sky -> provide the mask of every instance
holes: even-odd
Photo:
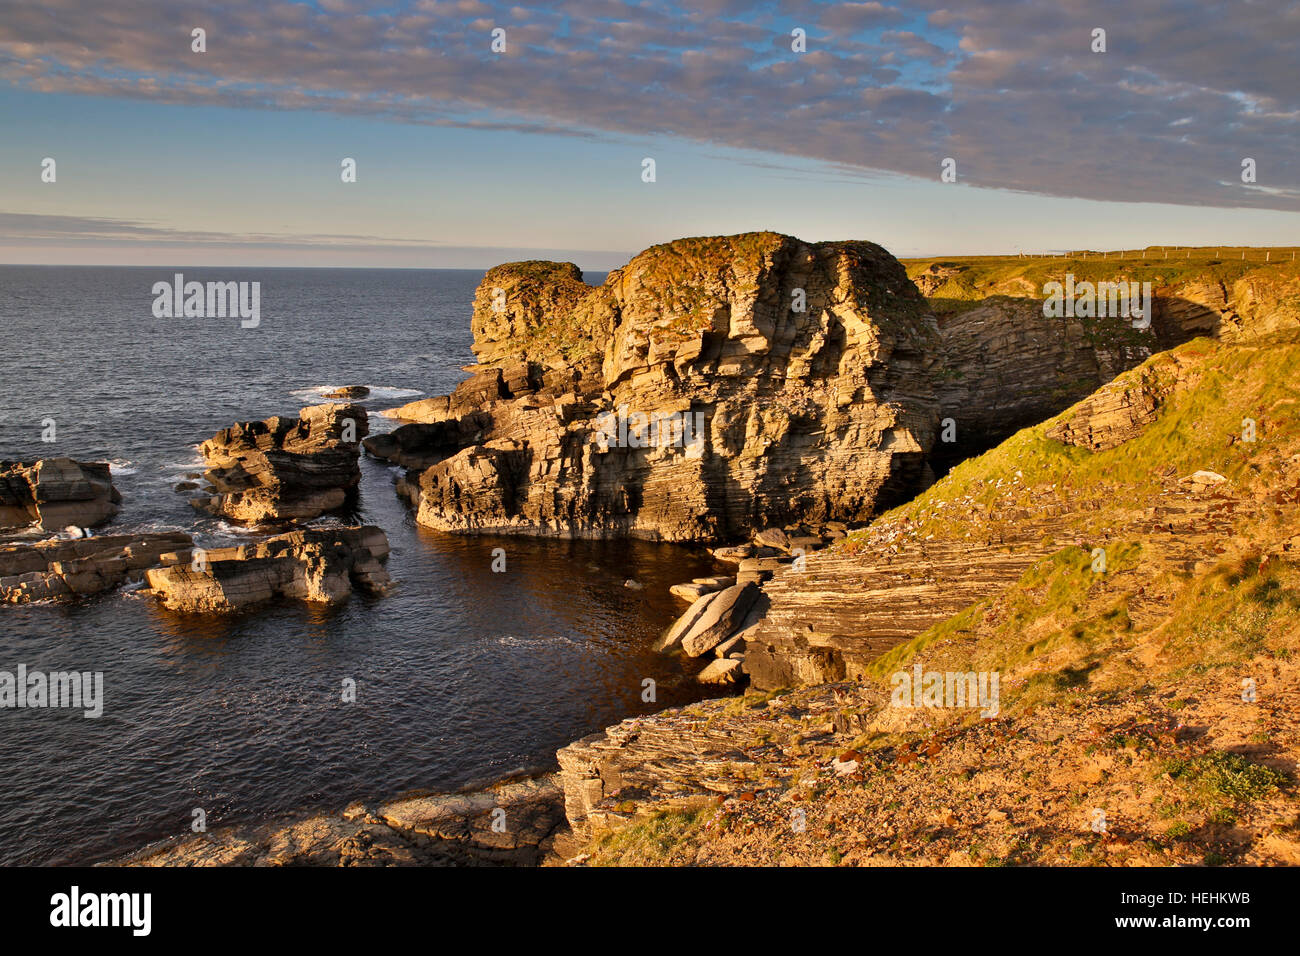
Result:
[[[1300,4],[1241,0],[1210,6],[1200,0],[857,3],[569,0],[532,7],[476,1],[250,0],[195,5],[153,0],[0,2],[0,263],[484,268],[515,258],[557,258],[597,271],[615,267],[646,246],[682,237],[771,229],[812,241],[869,238],[901,257],[1188,245],[1300,245],[1300,89],[1295,83]],[[356,182],[343,182],[343,159],[356,161]],[[941,180],[944,159],[952,159],[956,182]],[[654,159],[654,182],[643,179],[645,159]],[[205,50],[195,51],[194,29],[203,29]],[[1246,159],[1253,160],[1254,181],[1242,181]]]

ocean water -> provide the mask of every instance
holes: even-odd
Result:
[[[195,809],[204,809],[209,828],[418,791],[466,786],[549,764],[557,747],[623,718],[702,697],[690,664],[651,653],[648,646],[680,609],[667,586],[717,569],[700,550],[638,542],[565,542],[447,536],[420,529],[393,490],[394,470],[363,456],[358,520],[383,526],[393,548],[387,566],[399,585],[384,599],[354,598],[332,611],[286,601],[230,617],[177,616],[130,589],[72,603],[0,608],[0,669],[103,671],[105,713],[96,720],[68,710],[0,709],[0,863],[83,863],[104,859],[189,830]],[[100,531],[186,529],[208,548],[248,538],[249,532],[198,513],[172,487],[201,468],[196,444],[235,421],[295,413],[333,385],[368,384],[372,432],[394,427],[374,411],[454,388],[470,361],[470,303],[481,273],[469,271],[121,268],[0,266],[0,319],[8,342],[0,357],[0,459],[66,456],[111,461],[123,511]],[[180,271],[187,280],[261,282],[261,323],[252,330],[229,318],[154,318],[152,286]],[[340,690],[346,678],[357,681],[357,702],[343,704]],[[507,551],[507,572],[491,572],[491,550]],[[656,680],[657,702],[642,702],[643,679]],[[56,442],[41,441],[48,420],[53,420]]]

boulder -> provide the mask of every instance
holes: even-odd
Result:
[[[65,456],[28,462],[16,461],[0,461],[0,528],[20,528],[33,524],[45,530],[57,530],[71,525],[81,528],[102,525],[118,514],[121,496],[112,484],[110,464],[100,462],[80,462]]]
[[[326,393],[324,397],[331,399],[354,399],[367,397],[370,393],[370,389],[366,386],[354,385],[336,388]]]
[[[670,593],[679,598],[693,602],[700,597],[723,589],[736,583],[735,576],[712,576],[693,579],[691,582],[673,585],[670,589]]]
[[[696,680],[703,684],[721,686],[733,686],[741,682],[744,678],[742,661],[737,659],[720,658],[712,661],[697,675]]]
[[[675,597],[692,602],[707,594],[712,593],[720,589],[693,582],[676,584],[670,587],[670,593]]]
[[[199,447],[209,467],[204,476],[216,492],[210,497],[194,499],[195,506],[244,524],[308,520],[345,505],[360,480],[359,458],[360,443],[369,430],[366,409],[354,404],[332,404],[304,407],[297,419],[274,417],[263,421],[239,423],[220,432]]]
[[[654,645],[655,649],[664,653],[670,653],[680,648],[682,638],[699,619],[708,607],[722,593],[718,591],[705,594],[696,599],[687,610],[667,629]]]
[[[717,593],[699,616],[681,636],[680,641],[683,652],[689,657],[699,657],[711,650],[736,631],[757,600],[760,593],[758,587],[751,584],[738,584]]]
[[[169,609],[192,612],[221,612],[239,610],[277,597],[294,598],[314,603],[335,604],[344,601],[355,588],[372,595],[383,595],[393,583],[381,563],[390,550],[385,533],[376,526],[326,529],[309,529],[278,535],[256,543],[234,547],[196,551],[188,562],[150,570],[145,574],[149,591]]]
[[[781,551],[788,551],[790,547],[790,538],[784,530],[777,528],[768,528],[755,535],[753,542],[761,547],[768,547],[777,549]]]

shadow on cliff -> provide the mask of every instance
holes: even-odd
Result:
[[[976,357],[964,367],[944,366],[937,385],[943,400],[945,418],[952,417],[955,426],[946,440],[941,423],[939,437],[925,460],[936,480],[962,462],[990,450],[1020,430],[1041,423],[1062,412],[1147,358],[1200,336],[1216,337],[1225,325],[1225,315],[1204,304],[1177,297],[1153,295],[1150,329],[1135,329],[1127,318],[1062,318],[1042,316],[1040,299],[996,296],[978,300],[927,298],[950,355],[965,347]],[[963,326],[962,316],[988,305],[1012,309],[1013,321],[1026,323],[1024,328],[1009,328],[991,336],[985,322],[968,329]],[[1007,347],[1007,341],[1036,340],[1050,344],[1045,350],[1023,349],[1017,354],[996,354]],[[1009,376],[990,375],[989,369],[1000,362],[1011,367]],[[910,496],[895,482],[891,497],[894,505]],[[1070,325],[1083,324],[1082,338],[1075,330],[1072,339]],[[971,335],[965,342],[953,340]]]

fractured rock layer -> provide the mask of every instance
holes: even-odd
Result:
[[[14,604],[84,596],[102,592],[126,583],[141,580],[147,569],[162,564],[173,564],[190,561],[191,537],[184,532],[130,535],[113,535],[67,540],[51,540],[0,547],[0,603]]]
[[[66,456],[29,462],[0,461],[0,528],[17,528],[34,524],[46,530],[56,530],[71,526],[81,528],[97,526],[108,521],[118,513],[121,496],[113,486],[109,464],[101,462],[78,462]]]
[[[327,604],[340,603],[356,588],[373,595],[385,594],[393,583],[381,563],[390,550],[385,533],[376,526],[295,531],[241,546],[197,551],[189,563],[150,570],[145,577],[150,591],[169,609],[193,612],[232,611],[280,596]]]
[[[896,259],[869,242],[804,243],[792,237],[761,233],[679,241],[646,250],[596,288],[579,288],[580,275],[568,265],[529,263],[500,266],[487,275],[475,301],[476,352],[489,363],[451,395],[428,399],[391,412],[414,422],[366,442],[371,453],[415,470],[400,486],[416,506],[418,522],[441,530],[589,537],[630,535],[669,541],[708,541],[738,537],[769,523],[861,521],[924,487],[940,421],[951,409],[988,409],[986,428],[1007,417],[1046,417],[1111,377],[1116,361],[1137,362],[1146,353],[1117,358],[1056,320],[1030,322],[992,310],[940,326]]]
[[[298,419],[275,417],[262,421],[239,423],[216,434],[199,448],[209,466],[205,476],[217,494],[195,501],[196,506],[242,523],[306,520],[343,506],[360,481],[359,456],[360,442],[369,431],[366,409],[354,404],[327,404],[303,408]]]

